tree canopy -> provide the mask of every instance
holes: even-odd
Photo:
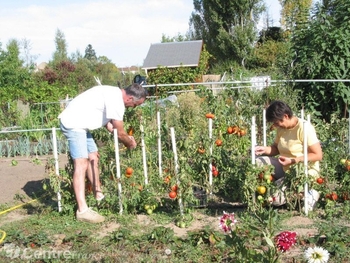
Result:
[[[296,26],[296,29],[292,38],[293,50],[297,56],[292,77],[295,79],[322,79],[329,80],[333,79],[340,80],[350,78],[350,4],[348,0],[335,0],[331,1],[325,1],[327,5],[318,4],[313,11],[312,19],[307,23],[302,23]],[[350,90],[348,82],[313,82],[298,84],[296,88],[301,92],[303,101],[317,114],[321,115],[328,120],[332,113],[336,113],[346,115],[347,109],[350,102]]]
[[[250,56],[253,50],[254,43],[257,37],[257,24],[261,15],[264,10],[263,0],[242,0],[238,1],[216,0],[193,0],[194,8],[190,20],[190,33],[192,39],[202,39],[206,45],[208,52],[213,55],[217,62],[224,61],[229,59],[241,63],[246,58]]]

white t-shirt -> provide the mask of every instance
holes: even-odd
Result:
[[[90,88],[73,99],[58,117],[66,128],[71,129],[84,129],[93,130],[105,126],[111,119],[123,121],[125,107],[120,88],[106,85],[101,85]]]

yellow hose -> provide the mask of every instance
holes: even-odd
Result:
[[[30,203],[37,201],[39,199],[34,199],[30,201],[16,206],[10,208],[6,210],[0,212],[0,215],[4,214],[10,211],[14,210],[23,206]]]
[[[2,230],[0,230],[0,233],[2,233],[2,236],[0,240],[0,245],[2,243],[6,236],[6,232]]]
[[[39,198],[36,199],[34,199],[25,203],[18,205],[15,206],[0,212],[0,215],[4,214],[10,211],[14,210],[23,206],[30,203],[37,201]],[[2,236],[0,240],[0,244],[2,243],[6,236],[6,232],[0,229],[0,233],[2,233]],[[45,195],[41,197],[40,198],[41,198],[45,196]]]

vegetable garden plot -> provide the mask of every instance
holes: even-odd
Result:
[[[275,132],[265,126],[263,111],[263,105],[255,104],[263,93],[250,91],[245,94],[241,91],[227,90],[214,97],[211,93],[189,92],[178,95],[177,104],[164,106],[160,106],[155,103],[134,109],[126,114],[125,125],[137,140],[140,147],[131,152],[119,144],[120,177],[118,178],[115,160],[115,145],[111,137],[102,131],[97,131],[94,135],[101,143],[100,151],[101,159],[101,179],[107,194],[106,201],[98,206],[100,210],[108,212],[117,212],[122,210],[127,213],[145,212],[144,207],[149,205],[158,207],[154,211],[165,209],[179,209],[179,199],[183,200],[184,212],[189,208],[198,206],[203,200],[196,198],[194,186],[199,186],[204,190],[208,203],[212,194],[219,195],[226,199],[250,206],[257,202],[252,197],[257,197],[256,190],[258,186],[266,187],[266,198],[274,187],[266,181],[261,182],[256,178],[261,172],[261,168],[256,167],[253,162],[252,147],[256,142],[270,144]],[[65,202],[69,210],[74,202],[74,197],[71,192]],[[303,168],[300,166],[298,180],[307,183],[303,177]],[[132,176],[126,177],[125,172],[128,167],[134,168]],[[122,188],[122,203],[119,202],[118,185]],[[92,195],[87,195],[91,205],[95,204]],[[255,103],[242,103],[243,99],[249,99]],[[64,179],[68,181],[70,177],[62,172]],[[173,187],[177,188],[176,197],[172,192]],[[172,140],[171,129],[173,130],[176,140]],[[176,145],[176,153],[172,147]],[[253,126],[256,130],[252,134]]]

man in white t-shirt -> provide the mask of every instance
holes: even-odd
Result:
[[[73,99],[58,117],[60,120],[60,126],[69,143],[69,150],[74,164],[73,185],[78,207],[76,214],[77,220],[95,223],[103,222],[105,218],[91,209],[87,205],[85,197],[85,179],[86,173],[92,185],[96,200],[101,201],[104,197],[100,185],[98,164],[99,158],[98,150],[95,142],[91,135],[90,131],[98,128],[105,127],[111,134],[115,128],[117,130],[118,140],[124,144],[127,148],[132,149],[137,146],[135,139],[125,131],[123,121],[124,112],[126,107],[135,107],[141,104],[145,101],[147,94],[147,90],[137,83],[135,83],[124,89],[112,86],[102,85],[93,87],[87,90]]]

